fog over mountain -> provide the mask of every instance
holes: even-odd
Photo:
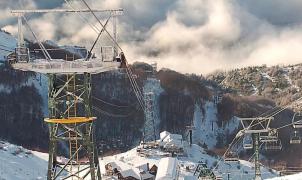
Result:
[[[302,1],[298,0],[248,0],[244,1],[236,0],[151,0],[86,0],[95,8],[125,8],[124,16],[120,18],[118,27],[119,39],[129,61],[157,61],[160,67],[166,67],[187,73],[208,73],[218,69],[228,69],[250,65],[269,64],[267,65],[300,63],[302,56],[302,34],[301,30],[302,20]],[[39,37],[43,40],[51,39],[57,41],[61,44],[86,44],[93,41],[97,35],[91,28],[76,15],[44,14],[27,16]],[[58,0],[47,2],[43,0],[22,0],[16,1],[11,0],[0,2],[0,27],[12,33],[16,33],[16,19],[10,16],[9,9],[17,9],[21,7],[26,9],[41,8],[70,8],[64,0]],[[72,1],[72,6],[76,8],[85,8],[84,4],[79,1]],[[85,15],[91,23],[98,25],[92,15]],[[29,33],[27,37],[31,37]]]

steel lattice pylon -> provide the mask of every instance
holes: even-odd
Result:
[[[100,180],[101,176],[98,158],[97,149],[95,143],[93,123],[96,118],[92,117],[91,108],[91,75],[109,71],[117,69],[126,64],[125,59],[118,55],[116,40],[116,32],[114,32],[114,47],[108,46],[102,46],[98,49],[102,52],[92,57],[94,47],[97,43],[100,35],[104,30],[111,37],[105,27],[107,23],[104,25],[95,17],[103,28],[98,30],[99,35],[96,40],[91,49],[86,53],[86,57],[82,57],[75,59],[74,55],[70,58],[66,52],[66,58],[58,55],[57,59],[54,59],[41,41],[40,41],[28,22],[24,14],[33,13],[72,13],[89,12],[94,15],[94,12],[101,12],[106,13],[110,16],[107,21],[113,16],[115,21],[116,16],[122,15],[123,9],[97,10],[92,10],[86,3],[87,9],[77,9],[27,10],[16,10],[11,12],[18,17],[18,45],[9,62],[14,69],[24,71],[31,71],[48,75],[48,99],[49,117],[44,119],[49,125],[49,159],[47,177],[48,180],[64,179],[83,179]],[[24,21],[40,48],[40,54],[36,56],[35,51],[31,51],[26,47],[23,35],[23,23]],[[67,152],[60,151],[61,146],[66,146]],[[114,21],[113,25],[115,30],[116,23]],[[64,47],[59,49],[66,51]]]
[[[145,118],[144,135],[144,142],[155,141],[156,139],[155,121],[154,110],[154,100],[155,96],[154,93],[150,92],[146,92],[145,94],[144,92],[145,111]]]
[[[255,165],[255,180],[262,180],[261,173],[259,158],[259,135],[258,133],[254,133],[253,136],[254,143],[255,153],[255,159],[254,157]]]
[[[48,179],[51,180],[62,178],[79,179],[91,178],[92,180],[101,179],[97,150],[94,141],[93,122],[96,118],[91,116],[90,96],[91,90],[91,75],[87,73],[83,74],[84,75],[73,74],[57,76],[58,75],[49,75],[49,117],[44,120],[49,123],[50,131],[49,157],[48,172]],[[58,144],[67,144],[68,149],[67,158],[60,161],[58,157]]]

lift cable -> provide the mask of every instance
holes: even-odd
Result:
[[[97,34],[99,34],[100,30],[97,26],[89,22],[89,20],[79,12],[75,10],[77,9],[68,1],[70,0],[64,0],[71,8],[72,9],[73,9],[78,16],[92,28],[96,33]]]
[[[105,26],[106,27],[111,17],[111,15],[106,21],[104,27],[104,28],[102,28],[93,44],[89,52],[88,51],[88,55],[85,60],[86,61],[88,61],[91,57],[92,52],[101,35],[104,31]]]
[[[89,10],[101,26],[107,34],[113,43],[123,52],[122,49],[116,41],[105,27],[100,20],[93,11],[90,7],[85,0],[81,0]]]
[[[26,24],[34,37],[38,43],[38,45],[39,45],[41,49],[43,54],[47,60],[47,61],[51,61],[52,59],[48,52],[44,46],[41,42],[42,41],[39,41],[37,36],[32,29],[29,24],[25,16],[24,15],[22,16]]]
[[[0,50],[8,52],[13,52],[15,51],[4,49],[5,48],[0,48]]]
[[[295,103],[302,100],[302,97],[301,97],[296,100],[292,102],[291,102],[287,105],[283,107],[279,110],[274,112],[269,115],[265,116],[267,117],[271,117],[275,116],[285,110],[290,107]],[[258,125],[265,121],[266,120],[261,120],[263,121],[258,121],[260,122],[253,124],[255,125],[249,126],[252,127],[257,126]]]
[[[1,46],[6,49],[14,51],[14,49],[10,47],[0,44],[0,46]]]
[[[137,83],[133,77],[133,74],[130,68],[129,67],[128,63],[125,57],[126,65],[127,66],[126,68],[127,74],[129,78],[130,82],[136,96],[143,111],[145,111],[145,105],[144,105],[141,91],[140,91],[138,86]],[[96,15],[92,10],[85,0],[81,0],[93,15],[98,22],[102,27],[107,34],[111,40],[119,49],[123,54],[123,50],[122,49],[116,41],[108,31],[106,28],[99,19]]]
[[[217,168],[222,161],[225,157],[228,152],[230,151],[233,146],[234,145],[238,143],[241,139],[242,137],[243,139],[243,136],[239,136],[239,137],[236,136],[232,141],[223,155],[221,159],[220,157],[220,159],[216,165],[213,169],[217,169]]]
[[[98,101],[111,106],[122,108],[132,107],[136,105],[117,105],[103,100],[94,96],[92,96],[93,99],[98,100]]]
[[[269,116],[266,117],[269,117],[274,116],[278,114],[283,111],[289,107],[291,107],[292,104],[297,102],[301,100],[302,100],[302,97],[301,97],[296,100],[283,107],[279,110],[274,112]],[[238,139],[237,135],[232,141],[226,151],[222,157],[224,158],[227,153],[231,148],[234,145],[238,142],[239,138],[236,142],[235,144],[235,141],[237,137]],[[289,124],[282,126],[278,128],[277,129],[277,130],[280,129],[287,127],[292,125],[292,123],[289,123]],[[253,127],[257,125],[262,122],[264,121],[261,121],[249,127]],[[214,168],[215,169],[217,168],[222,159],[221,159]],[[242,135],[239,137],[243,137]],[[238,132],[237,134],[239,134]]]
[[[130,112],[130,113],[125,115],[119,114],[114,114],[103,110],[95,106],[92,106],[92,110],[93,109],[100,113],[111,117],[122,118],[128,117],[134,113],[135,111]]]

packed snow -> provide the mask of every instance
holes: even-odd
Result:
[[[42,159],[38,156],[20,146],[16,146],[2,141],[0,143],[0,179],[3,180],[31,180],[46,179],[47,165],[47,161]]]

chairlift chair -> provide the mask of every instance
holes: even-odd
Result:
[[[270,143],[277,142],[278,140],[278,131],[275,129],[270,130],[268,133],[267,133],[260,135],[260,142],[266,143]]]
[[[294,128],[302,128],[302,113],[300,112],[296,112],[293,117],[292,120],[293,129]]]
[[[246,151],[247,150],[253,149],[253,140],[251,136],[247,134],[247,135],[244,136],[243,141],[243,147]]]
[[[264,147],[266,151],[280,151],[282,148],[282,144],[280,139],[277,140],[279,141],[273,142],[266,142]]]
[[[294,131],[294,132],[291,136],[290,140],[290,144],[301,144],[301,138],[298,131]]]
[[[236,156],[236,153],[235,153],[231,151],[229,152],[225,155],[225,159],[224,160],[225,162],[230,163],[239,162],[239,158],[237,154]]]

